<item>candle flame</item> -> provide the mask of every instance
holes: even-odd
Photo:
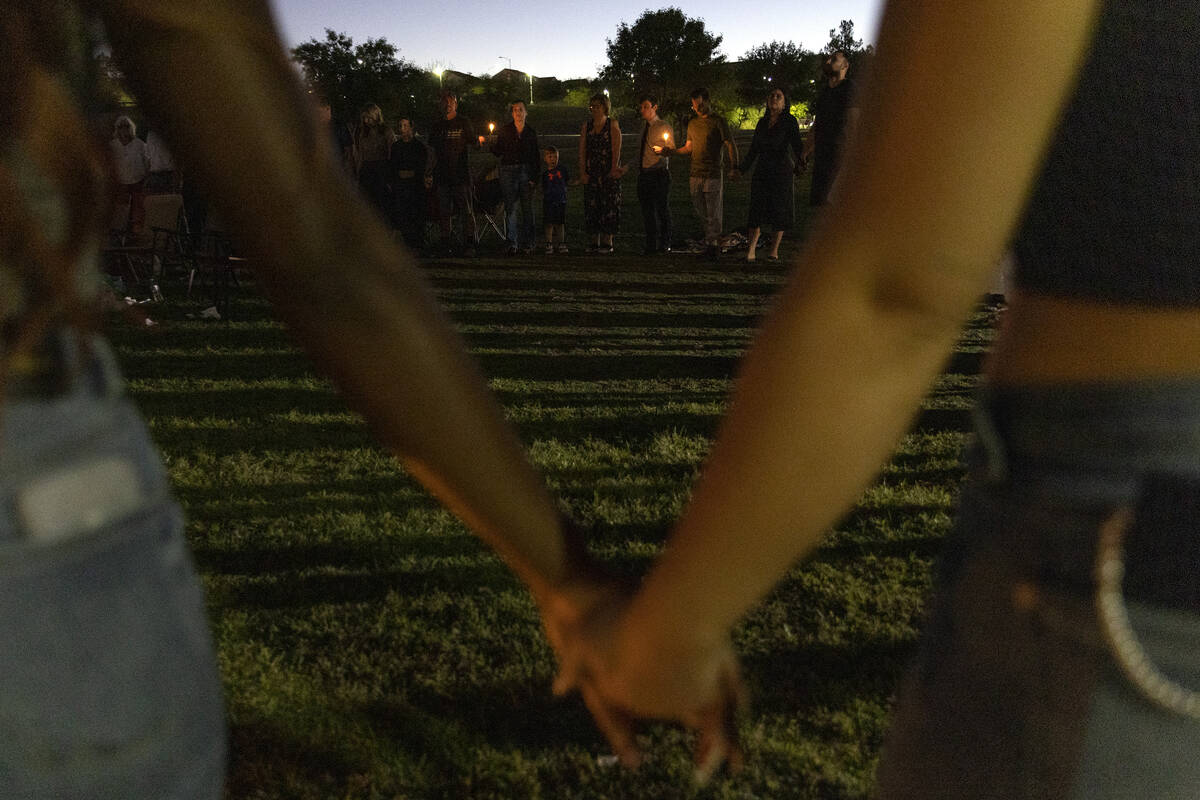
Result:
[[[490,132],[494,131],[494,123],[488,123],[489,131]]]
[[[669,138],[669,133],[664,133],[663,136],[664,141],[668,140]]]

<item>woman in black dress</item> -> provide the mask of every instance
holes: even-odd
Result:
[[[777,88],[770,91],[766,100],[766,112],[756,127],[750,148],[738,169],[744,173],[758,160],[751,182],[750,205],[748,218],[749,242],[747,261],[756,261],[756,249],[763,224],[769,225],[775,230],[768,259],[777,261],[779,248],[784,232],[792,225],[794,208],[793,187],[794,162],[788,148],[797,158],[802,150],[803,144],[797,121],[787,110],[788,104],[783,91]]]

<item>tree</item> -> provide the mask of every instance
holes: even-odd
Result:
[[[365,105],[372,103],[378,104],[389,121],[402,114],[418,116],[427,119],[433,117],[438,85],[437,80],[429,73],[398,57],[398,49],[383,38],[370,39],[356,46],[350,36],[327,29],[324,41],[312,39],[292,49],[292,58],[301,65],[309,89],[328,98],[336,119],[354,120]]]
[[[756,46],[747,52],[737,66],[737,93],[741,102],[750,105],[761,105],[770,88],[781,88],[791,103],[810,103],[815,93],[815,77],[819,69],[821,59],[820,55],[789,42],[774,41]]]
[[[703,20],[688,18],[679,8],[670,7],[654,11],[645,11],[632,26],[621,22],[615,38],[607,40],[608,63],[599,74],[615,102],[625,105],[633,105],[640,94],[649,92],[659,98],[660,115],[681,121],[690,109],[690,89],[712,83],[726,58],[717,51],[723,37],[707,33]]]

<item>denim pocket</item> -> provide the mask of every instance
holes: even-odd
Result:
[[[218,674],[206,624],[201,592],[182,538],[182,517],[175,503],[168,498],[88,535],[48,547],[31,544],[28,560],[8,558],[0,573],[0,687],[0,780],[19,796],[155,797],[175,796],[179,781],[220,782],[224,729]]]

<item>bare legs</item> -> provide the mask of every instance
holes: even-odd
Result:
[[[756,250],[761,234],[761,228],[755,227],[749,229],[749,247],[746,259],[748,261],[752,261],[756,260]],[[778,259],[778,251],[783,235],[783,230],[774,231],[769,258],[774,259]]]

